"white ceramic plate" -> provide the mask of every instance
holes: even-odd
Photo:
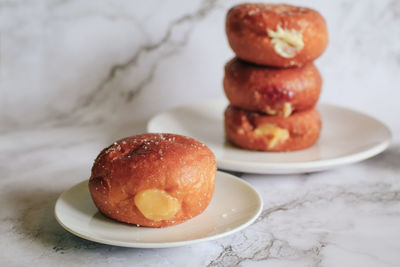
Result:
[[[227,170],[252,173],[277,174],[299,173],[319,171],[363,160],[378,154],[387,148],[391,139],[391,134],[388,128],[381,122],[365,114],[346,108],[328,104],[320,104],[318,108],[322,117],[323,127],[319,141],[312,147],[308,149],[294,152],[278,153],[249,151],[237,148],[225,141],[223,125],[223,113],[228,101],[222,99],[215,99],[175,108],[157,115],[150,120],[148,127],[148,132],[162,132],[175,133],[190,136],[205,143],[216,155],[218,167]]]
[[[81,182],[63,193],[58,199],[55,206],[55,215],[57,220],[63,228],[76,235],[85,239],[105,244],[127,247],[146,248],[159,248],[180,246],[217,239],[234,233],[245,228],[255,221],[262,211],[262,198],[253,187],[246,182],[227,173],[217,172],[214,196],[206,210],[198,216],[181,224],[164,228],[155,228],[137,227],[112,220],[99,213],[92,200],[88,188],[88,181]]]

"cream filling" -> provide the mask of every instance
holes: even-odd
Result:
[[[280,128],[274,124],[270,124],[266,123],[268,124],[262,124],[255,129],[254,132],[255,136],[259,136],[268,137],[268,141],[267,146],[268,149],[273,149],[278,143],[282,143],[289,139],[290,135],[288,130],[286,129]]]
[[[287,102],[285,102],[283,106],[283,117],[287,117],[290,116],[293,110],[291,103]]]
[[[178,200],[163,190],[157,189],[149,189],[140,192],[135,195],[134,201],[136,206],[139,210],[146,218],[150,220],[155,221],[167,220],[173,217],[181,208],[181,206]]]
[[[297,30],[291,29],[292,30],[287,29],[283,29],[279,24],[275,32],[267,28],[268,37],[272,38],[272,43],[274,46],[274,51],[279,55],[284,58],[293,58],[304,46],[302,32]]]
[[[286,117],[290,116],[293,111],[293,108],[291,104],[292,103],[286,102],[283,105],[282,110],[280,111],[273,109],[269,106],[266,106],[265,111],[268,115],[283,115],[281,116]]]

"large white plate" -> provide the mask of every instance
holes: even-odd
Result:
[[[249,151],[237,148],[226,142],[223,127],[223,113],[228,101],[221,99],[214,99],[175,108],[157,115],[150,120],[148,127],[148,132],[162,132],[175,133],[192,137],[205,143],[216,155],[218,167],[227,170],[252,173],[279,174],[310,172],[319,171],[363,160],[378,154],[387,148],[391,139],[391,134],[388,128],[381,122],[365,114],[346,108],[328,104],[320,104],[318,108],[322,116],[323,127],[319,141],[312,147],[302,151],[279,153]]]
[[[125,247],[148,248],[159,248],[180,246],[217,239],[234,233],[250,225],[260,215],[262,208],[262,198],[253,187],[246,182],[227,173],[217,172],[215,190],[212,200],[206,210],[198,216],[181,224],[164,228],[155,228],[139,227],[118,222],[108,218],[99,213],[92,200],[88,188],[88,181],[81,182],[63,193],[58,199],[55,206],[55,215],[57,220],[63,228],[80,237],[100,243]]]

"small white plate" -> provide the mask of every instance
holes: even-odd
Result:
[[[262,198],[250,184],[232,175],[218,171],[213,198],[206,210],[198,216],[181,224],[164,228],[155,228],[139,227],[115,221],[106,217],[99,213],[92,200],[88,188],[88,181],[81,182],[63,193],[58,199],[55,206],[55,216],[60,225],[68,231],[85,239],[100,243],[125,247],[148,248],[160,248],[182,246],[221,238],[241,230],[253,223],[262,211]]]
[[[346,164],[357,162],[373,156],[385,150],[390,145],[391,134],[388,128],[381,122],[365,114],[346,108],[328,104],[317,105],[322,117],[323,127],[320,138],[316,144],[309,149],[293,152],[277,153],[250,151],[237,148],[225,141],[223,125],[223,113],[228,103],[223,99],[214,99],[175,108],[157,115],[150,120],[147,128],[149,132],[167,132],[190,136],[206,144],[216,155],[218,167],[227,170],[252,173],[275,174],[304,173],[324,170]]]

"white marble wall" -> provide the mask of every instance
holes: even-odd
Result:
[[[237,264],[248,266],[398,266],[400,262],[400,168],[400,122],[400,0],[352,0],[323,1],[289,0],[285,2],[314,7],[326,17],[330,34],[330,43],[326,52],[317,62],[324,79],[322,101],[349,106],[377,117],[390,127],[394,136],[393,144],[385,153],[365,162],[325,172],[308,175],[268,176],[241,174],[243,178],[256,186],[263,196],[265,207],[261,218],[245,231],[221,240],[180,248],[152,250],[127,249],[96,244],[71,235],[57,224],[53,215],[53,203],[61,192],[89,176],[91,164],[101,149],[117,138],[142,132],[147,119],[156,113],[172,106],[213,97],[223,97],[222,85],[223,64],[234,55],[228,46],[224,31],[224,17],[227,9],[239,1],[205,0],[201,1],[123,0],[108,1],[48,0],[0,0],[0,266],[130,266],[135,264],[149,266],[187,266],[188,261],[194,266],[231,266]]]
[[[224,64],[233,54],[228,46],[224,31],[224,17],[227,9],[239,1],[219,1],[215,0],[195,1],[127,1],[84,1],[68,0],[6,1],[1,2],[0,30],[1,34],[0,88],[1,96],[0,129],[8,130],[62,121],[85,121],[142,122],[157,112],[168,107],[204,98],[223,96],[221,85]],[[292,1],[287,2],[317,8],[325,17],[329,26],[330,43],[326,52],[317,62],[324,78],[324,88],[321,100],[353,107],[374,115],[389,124],[392,128],[399,129],[395,114],[399,111],[397,98],[400,85],[400,4],[397,0],[387,1],[364,0],[318,1]]]

